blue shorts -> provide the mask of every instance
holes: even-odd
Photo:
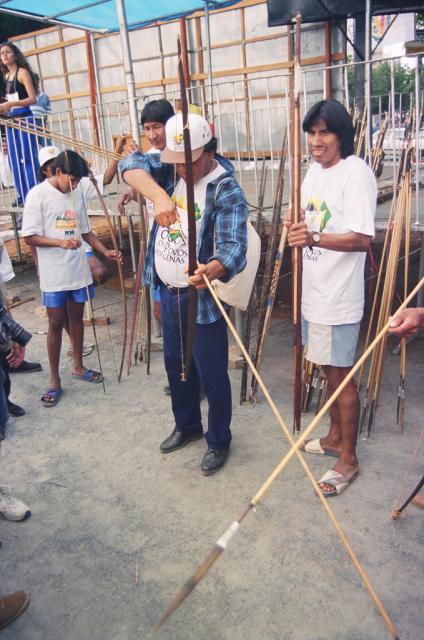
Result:
[[[318,365],[326,365],[338,367],[351,367],[354,363],[357,344],[360,326],[360,322],[348,324],[336,325],[326,325],[314,323],[307,321],[302,316],[302,339],[303,345],[307,347],[306,356],[307,360]]]
[[[153,298],[154,302],[160,302],[160,285],[158,285],[153,287]]]
[[[88,259],[94,256],[94,253],[92,248],[91,245],[84,240],[83,243],[83,245],[87,259]]]
[[[83,303],[87,301],[87,287],[83,287],[79,289],[63,291],[47,292],[43,292],[42,297],[42,303],[45,307],[56,308],[65,307],[68,300],[69,301],[79,303]],[[95,297],[94,287],[91,283],[88,288],[90,299]]]

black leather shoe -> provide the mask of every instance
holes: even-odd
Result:
[[[213,474],[223,467],[229,454],[230,448],[222,449],[213,449],[209,448],[206,453],[202,460],[201,465],[201,471],[203,475],[207,476]]]
[[[30,373],[37,372],[42,370],[42,367],[40,363],[33,362],[35,363],[28,362],[24,360],[18,367],[14,368],[10,368],[10,373],[17,372]]]
[[[7,402],[8,411],[9,415],[13,416],[14,417],[20,417],[26,414],[25,410],[21,407],[15,404],[10,401]]]
[[[4,440],[6,436],[6,432],[5,427],[4,425],[0,425],[0,442]]]
[[[178,431],[174,430],[171,435],[166,438],[160,445],[160,451],[165,454],[169,453],[182,448],[186,446],[189,442],[199,439],[203,437],[203,430]]]

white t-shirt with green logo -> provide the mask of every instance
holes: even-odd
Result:
[[[38,235],[56,239],[79,238],[90,231],[90,225],[85,211],[83,199],[84,195],[81,189],[77,189],[72,193],[64,194],[50,184],[47,179],[29,191],[25,202],[22,229],[22,236]],[[37,247],[40,282],[40,288],[44,292],[75,290],[92,283],[92,277],[84,249],[69,250],[56,247]]]
[[[178,183],[173,194],[172,199],[176,205],[178,217],[176,222],[169,227],[158,227],[155,242],[155,269],[160,280],[167,285],[180,288],[188,286],[188,275],[184,272],[188,265],[188,247],[186,241],[188,237],[188,226],[187,207],[186,184],[182,177]],[[194,185],[194,193],[197,246],[205,206],[207,185],[218,178],[222,174],[226,172],[225,168],[218,164],[213,170]]]
[[[324,170],[319,163],[313,163],[309,169],[302,184],[302,207],[305,211],[305,220],[310,231],[339,234],[355,232],[370,236],[374,236],[374,220],[376,208],[377,187],[375,177],[366,163],[361,159],[353,155]],[[319,324],[334,325],[353,323],[360,321],[363,314],[364,298],[364,269],[366,252],[345,252],[328,250],[317,246],[303,249],[302,308],[302,313],[306,320]]]

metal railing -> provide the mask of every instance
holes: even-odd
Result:
[[[250,202],[256,203],[259,189],[258,180],[261,162],[267,161],[270,180],[266,203],[272,202],[275,194],[278,165],[284,129],[288,128],[290,138],[289,73],[213,83],[213,93],[207,84],[192,86],[189,90],[190,102],[198,104],[206,118],[211,111],[211,96],[213,96],[214,129],[219,141],[219,152],[229,157],[234,162],[238,179]],[[50,142],[62,149],[66,142],[49,141],[49,130],[67,138],[66,147],[79,151],[78,141],[99,145],[105,149],[113,149],[113,137],[131,132],[128,100],[124,100],[73,109],[51,114],[38,121],[45,129],[44,135],[31,135],[19,132],[11,136],[7,120],[0,120],[0,179],[0,211],[18,215],[22,210],[22,202],[27,185],[31,186],[38,173],[37,148]],[[349,92],[348,69],[354,65],[368,63],[345,63],[317,69],[304,68],[303,72],[302,113],[306,112],[314,102],[325,97],[326,74],[331,73],[334,90],[332,94],[351,108],[354,102]],[[387,100],[389,107],[389,129],[395,130],[399,116],[394,88],[394,66],[398,59],[392,59],[391,64],[392,86]],[[424,154],[424,142],[420,128],[423,122],[418,118],[416,134],[416,178],[419,185],[419,162]],[[103,155],[87,152],[86,157],[91,162],[94,173],[103,173],[109,161]],[[401,149],[395,137],[391,150],[389,134],[385,149],[392,159],[394,176]],[[417,63],[414,100],[422,114],[423,96]],[[147,101],[165,96],[156,93],[137,97],[138,115]],[[115,180],[105,193],[109,209],[114,213],[110,194],[123,189]],[[168,89],[166,97],[175,106],[180,97],[178,89],[171,93]],[[99,203],[91,201],[88,208],[90,214],[101,214]],[[374,123],[381,117],[377,104]],[[24,137],[31,138],[31,144],[21,143]]]

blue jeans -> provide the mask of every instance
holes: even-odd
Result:
[[[185,431],[202,429],[200,402],[200,380],[205,391],[209,406],[208,419],[208,429],[205,435],[208,446],[215,449],[229,448],[231,440],[230,424],[232,412],[231,387],[227,369],[228,365],[228,340],[226,324],[223,318],[213,323],[205,325],[196,324],[192,360],[187,381],[181,382],[182,363],[180,334],[183,338],[183,353],[185,354],[188,312],[188,289],[182,289],[179,294],[170,292],[165,285],[160,285],[161,314],[163,333],[164,360],[169,382],[176,431]],[[178,307],[180,302],[180,312]]]
[[[0,366],[0,425],[5,426],[9,418],[7,403],[7,389],[10,393],[10,380],[4,370],[2,366]],[[4,362],[7,364],[5,360],[5,354],[1,353],[2,357],[4,356]]]

